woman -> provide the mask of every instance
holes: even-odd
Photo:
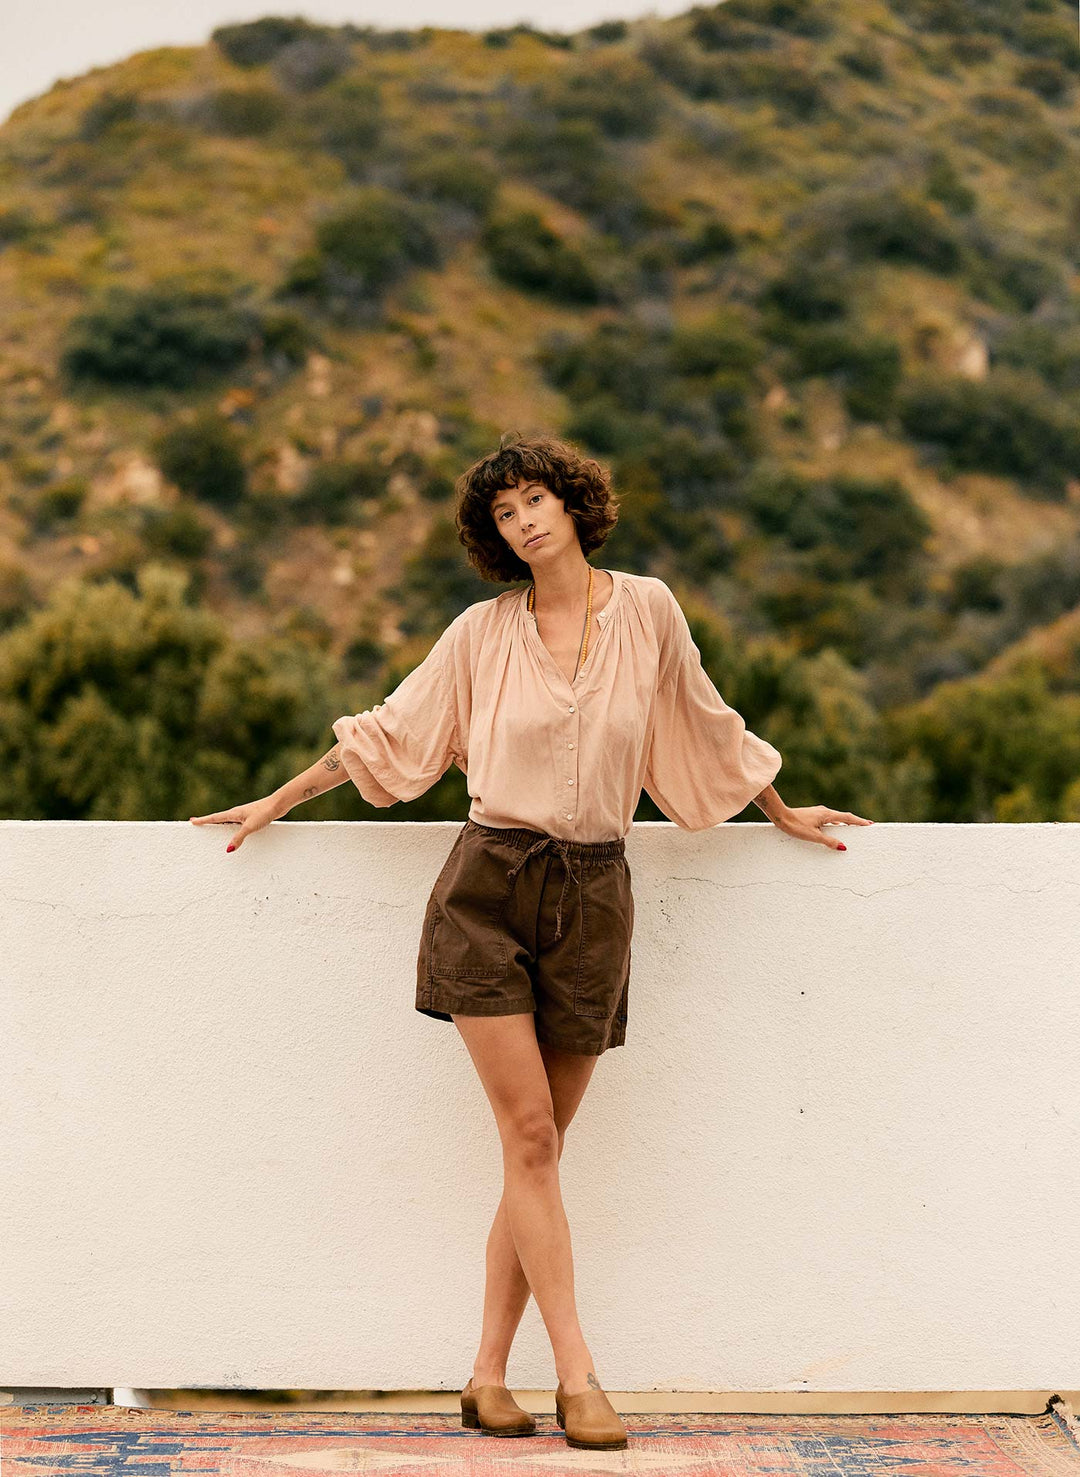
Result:
[[[482,1340],[461,1401],[463,1425],[502,1435],[532,1435],[537,1422],[515,1402],[504,1384],[510,1344],[532,1291],[552,1343],[558,1377],[556,1416],[571,1447],[626,1448],[627,1431],[599,1383],[576,1313],[570,1233],[561,1198],[558,1166],[567,1130],[601,1053],[625,1042],[633,909],[625,843],[642,786],[681,828],[703,830],[739,813],[752,800],[786,834],[841,850],[824,825],[872,823],[850,812],[785,806],[773,787],[782,757],[726,705],[703,670],[682,611],[666,584],[652,577],[594,569],[586,560],[617,523],[617,505],[604,470],[560,440],[504,436],[497,450],[473,464],[457,484],[457,527],[471,564],[486,580],[531,582],[470,606],[450,624],[426,658],[380,706],[332,724],[338,743],[308,770],[262,801],[192,820],[241,823],[227,850],[298,803],[351,778],[368,803],[383,807],[421,795],[455,762],[468,776],[470,811],[428,899],[417,965],[416,1010],[457,1025],[495,1114],[502,1147],[505,1189],[488,1238]]]

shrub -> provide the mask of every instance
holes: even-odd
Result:
[[[345,72],[352,65],[352,54],[348,43],[339,37],[328,33],[298,37],[280,49],[273,58],[273,70],[281,84],[294,92],[307,93],[319,89]]]
[[[708,215],[679,234],[674,245],[675,256],[679,264],[686,266],[729,255],[736,249],[737,241],[733,230],[720,216]]]
[[[261,325],[261,336],[264,355],[284,368],[292,367],[303,363],[315,339],[305,319],[298,314],[286,311],[272,312],[264,314]]]
[[[826,11],[816,0],[725,0],[725,8],[729,8],[733,19],[740,19],[759,25],[778,29],[794,35],[818,39],[831,34],[832,24]]]
[[[60,361],[63,371],[75,378],[92,379],[115,384],[185,388],[198,383],[208,373],[230,368],[248,355],[257,339],[258,315],[227,292],[178,286],[165,282],[145,289],[109,288],[102,304],[77,317],[70,325]]]
[[[688,34],[697,45],[707,51],[731,52],[749,49],[764,49],[775,44],[777,39],[766,29],[737,15],[729,0],[722,0],[722,3],[712,6],[695,6],[689,12]]]
[[[225,551],[221,560],[223,571],[231,584],[241,595],[250,596],[262,590],[265,571],[265,563],[249,545],[241,543]]]
[[[1015,78],[1017,85],[1029,89],[1049,103],[1058,103],[1064,100],[1072,85],[1072,80],[1062,63],[1056,59],[1028,61],[1016,69]]]
[[[507,47],[519,35],[530,37],[549,47],[566,50],[572,49],[573,37],[562,33],[546,32],[538,29],[526,22],[520,22],[512,26],[485,32],[482,39],[485,45],[492,47]]]
[[[153,451],[162,474],[184,492],[222,508],[234,507],[242,498],[246,488],[246,474],[240,437],[228,421],[213,411],[204,411],[192,420],[183,420],[167,428],[154,440]]]
[[[756,54],[714,58],[700,84],[699,95],[730,102],[766,100],[774,106],[781,120],[810,121],[827,115],[831,110],[827,94],[818,79],[799,62]]]
[[[576,338],[557,333],[549,334],[537,348],[537,360],[549,381],[575,403],[606,393],[629,412],[642,412],[652,407],[657,387],[667,378],[666,355],[662,344],[636,325],[605,321],[592,332]]]
[[[585,33],[588,39],[597,44],[608,44],[617,42],[626,38],[629,29],[625,21],[616,20],[602,22],[586,29]]]
[[[841,475],[826,479],[808,479],[788,469],[759,471],[748,483],[747,504],[763,531],[781,539],[797,550],[827,549],[831,557],[831,576],[837,580],[863,578],[886,587],[906,575],[932,529],[906,488],[895,478],[875,480]]]
[[[297,41],[325,35],[326,29],[300,17],[268,16],[253,22],[218,27],[211,34],[211,39],[235,65],[247,68],[268,63],[285,47]]]
[[[918,703],[888,714],[895,752],[917,751],[932,768],[934,802],[926,820],[987,822],[1008,816],[1010,807],[996,808],[1000,797],[1013,797],[1022,788],[1040,801],[1039,820],[1056,818],[1059,799],[1080,772],[1080,724],[1075,695],[1056,695],[1048,689],[1046,672],[1035,658],[1030,658],[993,681],[982,676],[946,683]]]
[[[536,96],[536,110],[559,118],[591,122],[612,138],[645,138],[654,133],[663,111],[664,97],[651,70],[637,57],[629,53],[615,53],[604,57],[591,56],[585,61],[558,73],[539,87]]]
[[[82,114],[79,131],[79,138],[87,142],[93,142],[102,138],[119,125],[137,119],[139,103],[137,95],[132,92],[107,89]]]
[[[14,206],[0,209],[0,247],[29,240],[40,231],[42,224],[32,210],[22,207]]]
[[[533,118],[511,119],[502,136],[492,139],[507,167],[523,176],[563,203],[588,215],[599,229],[608,231],[625,241],[665,218],[643,195],[637,181],[609,151],[603,135],[596,123],[584,118],[560,118],[545,113]]]
[[[428,43],[433,33],[433,27],[422,27],[415,31],[400,29],[383,30],[370,26],[359,27],[351,23],[345,23],[340,30],[351,40],[362,42],[370,52],[404,52],[419,49]]]
[[[781,333],[784,319],[789,319],[801,324],[833,322],[847,314],[850,298],[850,286],[836,271],[812,261],[794,263],[764,287],[759,296],[759,305],[771,316],[770,333]]]
[[[316,464],[309,472],[301,489],[290,502],[296,521],[334,526],[365,521],[363,502],[385,496],[389,475],[387,468],[366,461],[335,461]]]
[[[967,227],[965,239],[965,276],[970,290],[990,303],[1008,309],[1016,307],[1028,312],[1038,307],[1042,299],[1062,294],[1063,280],[1060,262],[1049,255],[1037,255],[1028,246],[1015,246],[1010,237],[998,231],[992,231],[974,219]]]
[[[221,620],[187,602],[192,583],[186,572],[143,561],[132,592],[111,579],[99,583],[67,578],[50,592],[49,604],[6,633],[0,647],[0,815],[47,819],[174,820],[218,809],[230,796],[269,793],[297,771],[320,738],[333,702],[329,662],[266,637],[245,645],[230,641]]]
[[[345,649],[342,656],[342,665],[345,678],[351,682],[364,682],[372,680],[376,677],[386,660],[388,654],[385,646],[373,637],[361,636],[350,643]]]
[[[482,218],[487,216],[499,190],[499,178],[495,171],[483,160],[453,148],[437,151],[429,151],[408,161],[405,168],[405,182],[410,194],[463,206]]]
[[[183,504],[179,504],[174,507],[165,509],[146,509],[143,523],[142,536],[149,549],[160,553],[176,555],[181,558],[198,558],[206,552],[213,540],[213,529],[200,518],[193,509]]]
[[[944,602],[947,610],[953,615],[967,609],[996,612],[1005,604],[999,581],[1006,566],[998,559],[985,555],[980,555],[954,567],[951,573],[951,583]]]
[[[1064,495],[1066,483],[1080,461],[1080,414],[1046,389],[1033,374],[1007,368],[993,368],[984,380],[923,374],[902,391],[899,410],[902,425],[914,437],[943,446],[952,467],[1013,476],[1059,498]]]
[[[959,35],[951,38],[947,47],[947,56],[964,66],[975,66],[991,61],[1000,49],[1000,42],[992,37],[977,35]]]
[[[884,58],[879,48],[869,39],[861,37],[849,48],[838,55],[838,60],[853,74],[867,80],[882,81],[885,75]]]
[[[1065,393],[1080,391],[1080,326],[1072,325],[1064,329],[1057,329],[1049,324],[1024,320],[1007,325],[991,345],[991,362],[1034,371],[1057,391]]]
[[[1012,38],[1020,50],[1034,57],[1054,61],[1074,72],[1080,71],[1080,50],[1078,46],[1075,16],[1071,14],[1067,20],[1064,14],[1037,14],[1030,12],[1017,16]]]
[[[570,435],[579,436],[603,454],[635,455],[640,465],[655,466],[673,503],[684,511],[715,500],[719,484],[741,473],[756,448],[756,429],[749,410],[750,366],[757,358],[758,348],[732,320],[722,316],[701,327],[650,331],[636,325],[605,323],[575,341],[560,333],[547,336],[536,353],[543,372],[573,406]]]
[[[520,211],[490,222],[482,233],[481,242],[496,274],[508,284],[564,302],[575,303],[595,303],[600,297],[598,284],[581,255],[569,246],[532,211]]]
[[[381,138],[384,124],[381,93],[377,85],[367,80],[346,78],[303,102],[300,122],[317,144],[343,163],[352,177],[359,177],[370,161],[371,154]]]
[[[0,567],[0,633],[8,631],[29,615],[34,603],[32,582],[22,564],[13,562],[1,562]]]
[[[588,446],[595,454],[604,456],[627,455],[634,452],[644,452],[653,436],[660,432],[660,420],[654,416],[644,416],[626,411],[615,396],[609,393],[599,393],[583,398],[573,397],[565,432],[570,439]]]
[[[210,114],[213,126],[220,132],[233,136],[261,136],[271,131],[282,119],[287,111],[284,101],[276,91],[265,87],[222,88],[210,97]]]
[[[742,460],[728,438],[717,430],[706,432],[683,425],[661,426],[641,452],[642,460],[662,480],[668,505],[677,512],[686,513],[719,506],[726,500],[727,489],[744,469]]]
[[[657,75],[695,100],[709,98],[709,58],[703,57],[698,48],[674,33],[660,32],[645,35],[639,44],[638,53]]]
[[[868,335],[855,349],[845,369],[844,399],[847,410],[856,419],[867,421],[884,421],[892,414],[903,371],[901,350],[896,341],[884,335]]]
[[[437,265],[441,255],[426,213],[394,192],[381,186],[367,186],[357,191],[350,201],[322,219],[316,227],[316,250],[300,258],[285,281],[285,290],[310,294],[322,299],[337,295],[374,298],[416,265]]]
[[[1010,103],[1002,98],[1002,106],[996,111],[985,109],[955,118],[953,132],[958,139],[998,162],[1013,166],[1054,166],[1068,154],[1068,145],[1041,116],[1024,116],[1008,111]],[[1025,96],[1010,89],[1009,99]]]
[[[52,529],[56,523],[69,521],[77,516],[83,507],[88,491],[86,479],[76,476],[69,476],[46,485],[39,490],[33,502],[32,523],[36,532],[44,532]]]
[[[720,312],[702,323],[677,326],[671,337],[669,348],[671,367],[676,374],[684,376],[711,375],[723,370],[750,370],[760,361],[763,351],[762,346],[735,316]]]
[[[803,328],[788,339],[796,370],[803,375],[840,375],[845,402],[851,414],[861,420],[882,420],[891,412],[902,373],[902,358],[898,344],[891,337],[869,334],[835,326]]]
[[[963,258],[957,232],[948,219],[911,188],[899,185],[882,188],[859,189],[843,188],[812,212],[815,227],[813,245],[822,254],[839,241],[853,261],[884,261],[914,264],[946,276],[957,271]]]
[[[965,185],[948,155],[937,150],[927,163],[926,188],[928,197],[939,202],[956,214],[969,214],[974,210],[977,200],[975,192]]]

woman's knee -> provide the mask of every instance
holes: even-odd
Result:
[[[524,1108],[510,1114],[503,1133],[504,1152],[526,1167],[542,1168],[558,1162],[562,1145],[562,1137],[550,1108],[539,1106]]]

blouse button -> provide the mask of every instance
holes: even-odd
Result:
[[[575,746],[572,742],[568,742],[567,747],[572,750]]]
[[[573,713],[575,711],[575,707],[572,704],[568,709],[568,713]]]
[[[568,778],[567,783],[572,786],[574,782],[573,778]]]
[[[568,812],[569,813],[565,813],[566,817],[569,821],[573,819],[573,814]]]

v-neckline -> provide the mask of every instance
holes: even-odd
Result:
[[[526,628],[531,632],[539,651],[541,661],[555,674],[566,689],[573,693],[579,692],[585,685],[592,669],[591,665],[595,653],[611,625],[611,615],[622,593],[622,573],[614,570],[597,570],[611,576],[613,583],[610,597],[606,605],[594,617],[600,624],[599,634],[590,646],[584,663],[572,683],[558,665],[539,633],[535,612],[528,609],[528,592],[530,587],[526,586],[520,597],[520,608]]]

